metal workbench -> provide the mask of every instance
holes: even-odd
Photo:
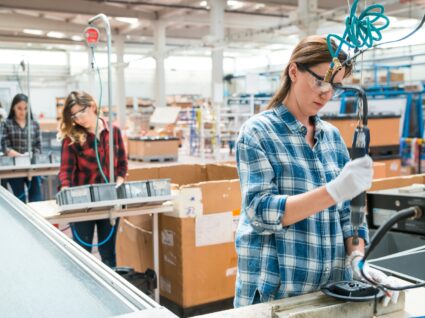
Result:
[[[162,307],[81,248],[7,191],[0,187],[0,299],[0,312],[2,316],[11,318],[18,317],[111,317],[124,315],[134,317],[175,317],[172,313]]]

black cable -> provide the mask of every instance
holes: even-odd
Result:
[[[379,228],[373,237],[370,243],[369,247],[366,252],[359,264],[360,270],[363,278],[373,285],[381,289],[383,288],[394,291],[399,291],[416,288],[423,287],[425,286],[425,282],[417,284],[401,286],[402,287],[394,287],[378,283],[374,281],[367,276],[364,271],[364,265],[366,264],[366,260],[369,255],[376,247],[382,239],[387,232],[391,229],[394,224],[404,219],[413,218],[418,218],[422,215],[422,211],[420,207],[416,206],[405,209],[399,211],[394,215],[383,225]]]

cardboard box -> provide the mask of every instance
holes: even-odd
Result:
[[[413,175],[407,176],[395,177],[380,179],[373,180],[372,185],[372,187],[367,191],[372,191],[388,189],[408,186],[416,183],[421,184],[425,184],[425,174],[421,174],[417,175]]]
[[[404,73],[399,71],[390,71],[389,76],[390,83],[404,82]],[[379,76],[379,82],[382,83],[387,83],[387,75],[383,75]]]
[[[177,158],[178,154],[179,140],[176,138],[150,138],[128,138],[128,154],[129,158],[142,159]]]
[[[59,121],[58,121],[55,119],[40,119],[39,122],[41,131],[52,131],[57,132],[58,130]]]
[[[185,211],[177,211],[173,216],[167,215],[160,215],[159,220],[160,236],[160,275],[159,283],[161,296],[166,298],[180,306],[186,308],[231,298],[234,296],[237,261],[237,257],[234,244],[234,233],[239,217],[241,201],[240,185],[235,166],[215,164],[203,165],[188,165],[170,164],[170,165],[152,168],[140,168],[130,170],[128,179],[133,181],[154,178],[170,178],[172,183],[179,184],[178,191],[182,191],[186,197],[180,198],[182,207],[188,206],[187,201],[191,194],[196,194],[193,202],[202,204],[202,211],[195,217],[184,217]],[[143,272],[152,261],[152,241],[147,239],[145,233],[123,221],[117,236],[117,260],[118,266],[130,266]],[[148,228],[147,222],[152,220],[145,217],[132,217],[132,223],[137,226]]]
[[[183,218],[188,217],[195,217],[202,216],[203,211],[202,194],[200,187],[192,186],[182,186],[182,187],[173,192],[173,212],[165,214],[171,216]]]
[[[371,136],[370,147],[375,147],[395,145],[400,145],[400,116],[387,116],[385,117],[368,118],[368,128],[369,126]],[[345,117],[338,117],[326,119],[325,120],[338,128],[345,143],[347,148],[351,148],[355,129],[357,125],[357,119],[350,116]],[[381,132],[385,131],[385,133]]]
[[[387,159],[383,159],[375,160],[374,158],[374,163],[377,162],[384,163],[386,167],[386,177],[393,177],[400,176],[401,174],[401,159],[399,158],[391,158]]]
[[[153,260],[152,223],[152,215],[142,215],[140,216],[126,217],[120,218],[120,221],[118,229],[116,244],[116,254],[118,266],[128,266],[134,268],[135,271],[144,272],[148,268],[154,269]]]
[[[373,162],[373,168],[374,172],[373,177],[375,179],[380,179],[385,178],[387,177],[386,170],[386,164],[381,162]]]

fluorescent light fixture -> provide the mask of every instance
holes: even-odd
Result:
[[[79,35],[74,35],[70,38],[74,41],[82,41],[83,39],[83,37]]]
[[[201,1],[199,5],[202,7],[207,7],[208,5],[208,1]]]
[[[228,0],[227,3],[227,5],[233,9],[237,9],[242,7],[243,5],[244,4],[240,1],[232,0]]]
[[[48,37],[57,38],[64,38],[65,36],[65,34],[60,32],[52,31],[48,32],[47,35]]]
[[[265,7],[265,4],[263,3],[258,3],[254,5],[254,10],[256,10],[261,9]]]
[[[117,21],[126,23],[131,24],[137,24],[138,22],[138,18],[121,17],[116,17],[115,20]]]
[[[42,35],[43,33],[43,31],[42,30],[32,29],[23,29],[23,33],[35,35]]]

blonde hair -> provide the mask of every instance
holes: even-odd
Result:
[[[287,65],[282,73],[280,89],[275,93],[268,105],[267,110],[281,105],[290,92],[292,82],[289,76],[289,66],[293,63],[298,63],[303,64],[308,67],[311,67],[323,63],[329,63],[332,61],[332,57],[329,51],[325,37],[315,35],[313,36],[309,36],[300,41],[294,49],[289,60]],[[349,62],[344,68],[344,78],[350,75],[352,70],[352,66]],[[342,49],[339,53],[338,58],[342,63],[347,59],[347,55]],[[336,43],[332,40],[332,46],[335,52],[337,47]]]
[[[87,138],[88,131],[83,127],[74,122],[71,117],[72,115],[71,110],[73,106],[78,105],[82,107],[91,107],[93,104],[96,105],[96,103],[92,96],[85,92],[72,91],[68,96],[65,102],[59,127],[58,140],[60,141],[68,137],[71,139],[71,143],[75,143],[84,144]],[[97,107],[96,112],[97,114]]]

